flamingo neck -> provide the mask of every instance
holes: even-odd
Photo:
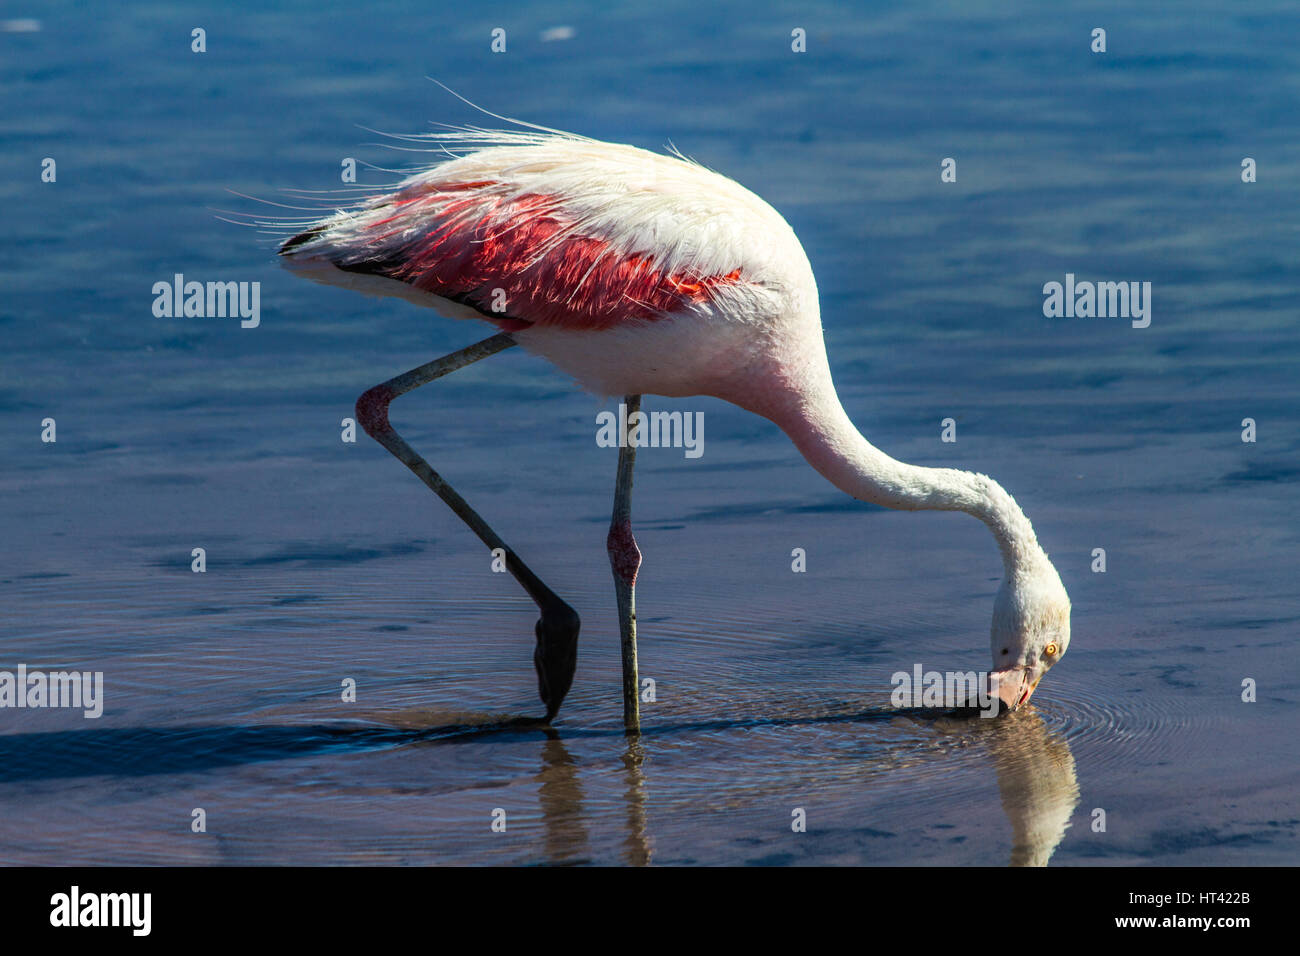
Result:
[[[964,511],[984,521],[996,539],[1009,579],[1035,572],[1046,559],[1030,523],[1016,502],[997,482],[985,475],[949,468],[921,467],[898,461],[873,446],[852,423],[837,396],[823,352],[820,362],[814,360],[800,370],[784,366],[776,376],[777,388],[765,389],[762,396],[740,404],[776,423],[787,434],[810,465],[842,491],[855,498],[892,509]]]

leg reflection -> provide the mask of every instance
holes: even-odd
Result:
[[[575,761],[554,729],[547,727],[545,731],[548,738],[542,747],[542,766],[537,777],[539,784],[539,801],[543,819],[545,856],[549,863],[563,865],[587,862],[589,840],[584,822],[583,793]]]
[[[628,834],[625,844],[627,865],[636,866],[650,865],[651,860],[651,849],[647,828],[644,780],[642,769],[645,758],[639,735],[632,735],[628,739],[623,759],[627,784]]]

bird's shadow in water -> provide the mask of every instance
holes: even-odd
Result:
[[[349,723],[300,725],[189,725],[163,728],[145,727],[103,728],[0,735],[0,783],[106,775],[128,777],[185,773],[336,752],[356,752],[425,743],[456,744],[540,736],[553,739],[562,732],[539,718],[466,714],[464,721],[417,727]],[[936,711],[917,708],[828,715],[724,719],[659,725],[641,730],[643,739],[675,733],[895,719],[900,716],[935,717]],[[623,736],[623,729],[562,728],[564,737]]]
[[[485,724],[463,723],[411,729],[364,724],[267,725],[192,725],[166,728],[128,727],[0,735],[0,783],[105,775],[127,777],[201,772],[215,769],[329,753],[354,752],[390,748],[428,741],[470,741],[481,737],[518,732],[531,735],[545,726],[535,718],[506,718]]]
[[[201,725],[166,728],[128,727],[0,735],[0,783],[97,776],[133,777],[189,773],[331,753],[351,753],[413,745],[445,745],[542,738],[541,765],[537,777],[544,821],[545,856],[552,863],[586,863],[588,838],[583,820],[583,794],[575,760],[564,745],[564,738],[627,736],[621,728],[554,728],[538,718],[466,714],[463,721],[413,727],[347,723],[300,725]],[[935,758],[951,753],[954,732],[959,745],[985,743],[996,767],[1003,806],[1013,829],[1012,865],[1044,865],[1062,838],[1079,796],[1073,759],[1064,735],[1049,732],[1039,715],[1029,712],[994,721],[980,719],[978,709],[872,708],[847,713],[734,718],[659,724],[628,737],[623,760],[627,776],[628,836],[624,847],[626,863],[647,864],[653,855],[647,828],[644,745],[663,735],[771,727],[893,721],[906,717],[918,721],[943,721],[947,743]],[[916,757],[914,744],[906,748]]]

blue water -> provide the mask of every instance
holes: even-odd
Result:
[[[1135,12],[1129,4],[703,4],[668,1],[635,9],[574,4],[136,5],[121,9],[48,2],[2,15],[39,21],[0,28],[0,291],[0,667],[103,670],[106,709],[97,721],[63,710],[0,710],[0,862],[166,863],[427,862],[1273,864],[1297,860],[1300,688],[1296,667],[1300,339],[1296,311],[1300,11],[1288,3],[1187,4]],[[489,333],[411,306],[305,283],[280,269],[267,236],[223,221],[263,211],[248,195],[294,204],[289,188],[336,189],[344,157],[361,161],[360,183],[381,185],[419,159],[369,131],[427,132],[430,123],[490,123],[428,77],[499,113],[608,140],[679,149],[766,197],[800,234],[817,276],[832,368],[848,411],[872,441],[902,460],[990,472],[1024,505],[1074,600],[1072,647],[1024,713],[986,723],[887,713],[890,674],[901,669],[982,669],[1000,564],[984,527],[962,515],[883,512],[850,502],[808,468],[774,426],[711,399],[646,404],[706,413],[704,457],[664,449],[640,454],[633,516],[645,561],[638,586],[642,673],[658,682],[638,742],[620,732],[618,643],[604,543],[615,458],[592,441],[602,404],[516,349],[403,399],[393,419],[584,619],[578,680],[552,733],[499,721],[539,711],[531,662],[533,608],[450,513],[372,441],[340,442],[339,423],[364,388]],[[1066,275],[1153,283],[1151,327],[1114,319],[1045,319],[1041,287]],[[179,272],[192,279],[261,282],[261,321],[154,317],[152,285]],[[1106,28],[1108,52],[1090,53],[1090,30]],[[794,547],[808,551],[808,573],[790,573]],[[940,183],[942,158],[957,159],[957,182]],[[206,29],[207,53],[190,52],[192,28]],[[207,549],[207,573],[190,572],[194,547]],[[1241,182],[1242,158],[1257,160],[1258,182]],[[807,53],[790,52],[793,28],[807,30]],[[357,703],[339,701],[344,677],[358,683]],[[494,27],[506,29],[507,52],[489,51]],[[41,442],[42,419],[56,419],[57,443]],[[43,158],[56,159],[57,181],[41,182]],[[939,441],[949,416],[959,441]]]

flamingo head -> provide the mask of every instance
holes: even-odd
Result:
[[[1070,641],[1070,601],[1055,569],[1045,555],[1039,552],[1042,558],[1004,578],[996,598],[991,631],[993,670],[990,675],[991,691],[1007,710],[1013,711],[1027,704],[1043,675],[1064,656]]]

